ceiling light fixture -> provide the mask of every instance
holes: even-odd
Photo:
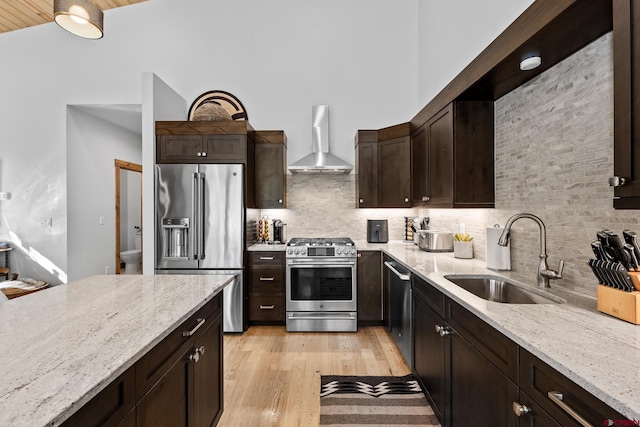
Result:
[[[539,56],[534,56],[525,59],[521,61],[520,65],[520,69],[524,71],[526,71],[534,69],[541,65],[541,57]]]
[[[54,18],[56,23],[64,29],[78,36],[90,39],[99,39],[103,37],[103,11],[94,3],[90,0],[54,0]]]

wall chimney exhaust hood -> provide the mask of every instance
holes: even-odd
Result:
[[[327,105],[314,105],[312,108],[312,153],[289,165],[289,171],[293,174],[312,174],[321,173],[348,174],[354,169],[352,165],[329,152],[329,111]]]

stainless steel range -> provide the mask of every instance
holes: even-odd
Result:
[[[286,331],[357,331],[357,302],[356,269],[357,250],[353,241],[348,238],[292,238],[287,245],[286,256]]]

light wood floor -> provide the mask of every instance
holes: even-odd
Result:
[[[224,412],[218,425],[222,427],[247,427],[270,426],[278,427],[317,426],[319,422],[319,392],[321,375],[406,375],[411,371],[386,329],[382,327],[359,328],[358,333],[287,333],[284,327],[254,326],[242,335],[224,335]]]

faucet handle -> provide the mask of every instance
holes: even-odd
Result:
[[[562,274],[564,267],[564,260],[560,260],[559,263],[557,278],[562,278]]]

